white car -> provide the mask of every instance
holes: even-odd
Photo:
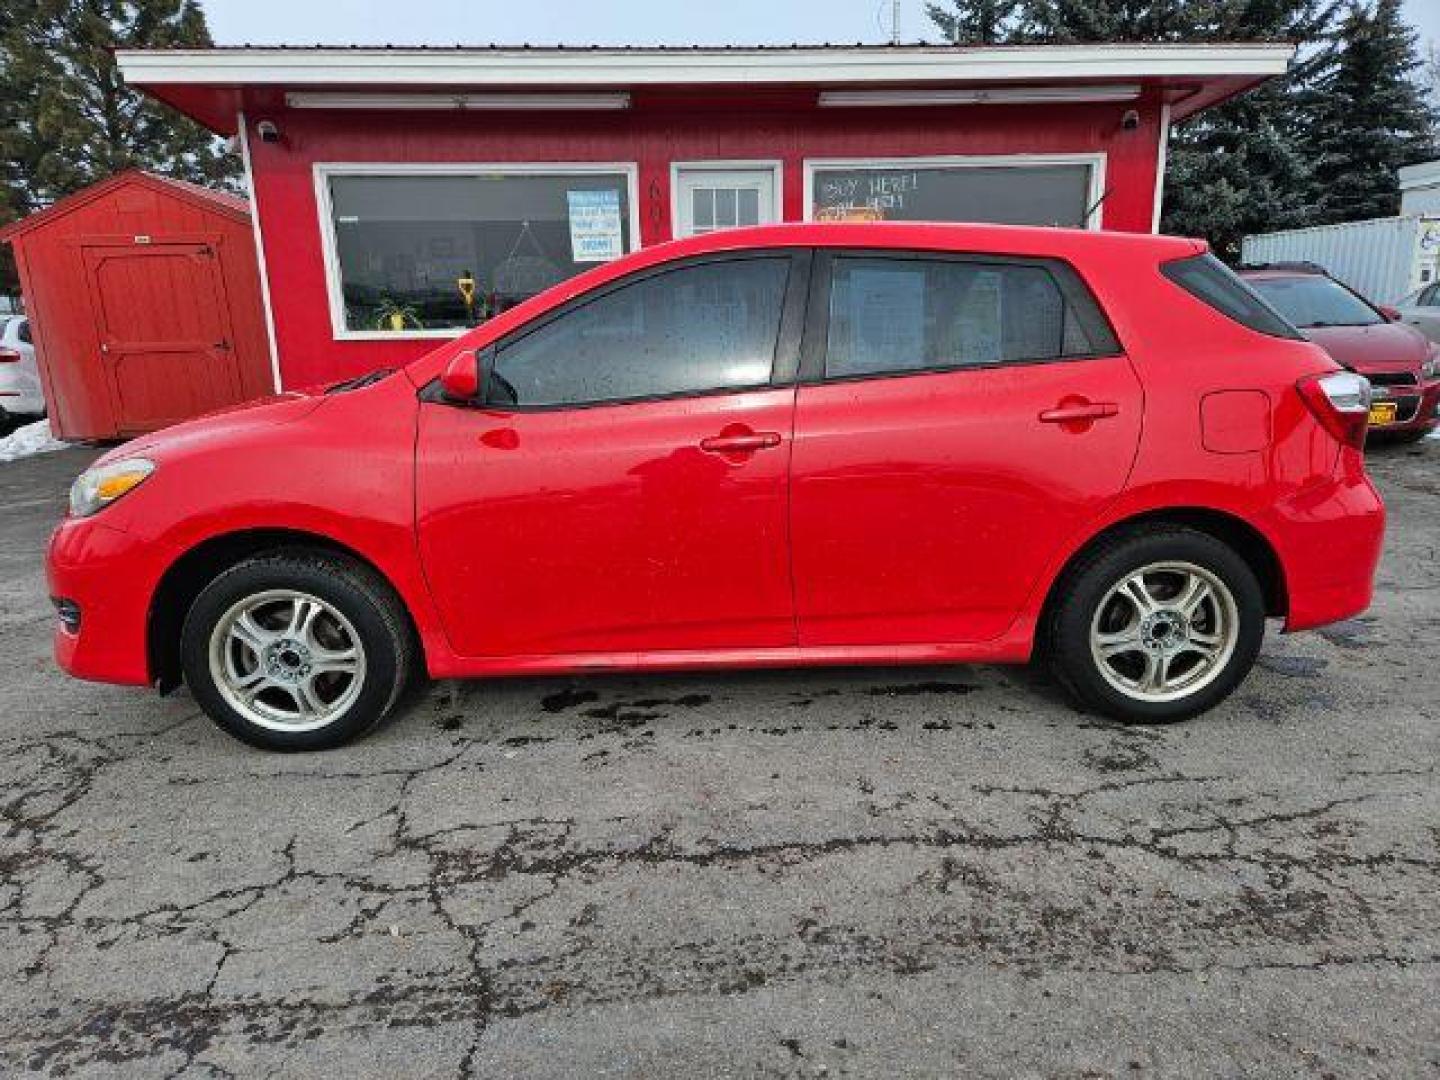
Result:
[[[1400,320],[1416,327],[1433,342],[1440,343],[1440,283],[1435,283],[1424,287],[1396,302],[1393,306],[1400,316]]]
[[[6,319],[0,332],[0,423],[8,427],[7,421],[36,419],[44,415],[46,410],[28,318],[20,315]]]

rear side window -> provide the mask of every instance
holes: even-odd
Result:
[[[836,378],[1060,359],[1114,353],[1119,349],[1089,295],[1068,295],[1050,266],[1041,264],[884,257],[839,256],[833,261],[825,374]],[[1077,279],[1065,284],[1083,291]]]
[[[1160,268],[1164,276],[1198,299],[1228,318],[1260,333],[1279,338],[1302,339],[1302,334],[1237,275],[1210,253],[1164,263]]]
[[[18,321],[18,337],[21,342],[28,344],[32,343],[28,320],[22,319]]]

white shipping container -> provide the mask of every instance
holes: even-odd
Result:
[[[1318,264],[1330,274],[1375,303],[1391,304],[1440,276],[1440,217],[1412,216],[1377,219],[1248,236],[1243,239],[1242,260],[1246,264],[1302,261]]]

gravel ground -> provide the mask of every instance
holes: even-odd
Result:
[[[88,459],[79,449],[0,467],[0,777],[5,818],[0,853],[0,1073],[81,1076],[1237,1076],[1413,1076],[1440,1071],[1440,800],[1436,784],[1440,607],[1440,441],[1371,455],[1393,519],[1378,601],[1369,615],[1315,634],[1269,638],[1261,667],[1224,709],[1173,729],[1129,729],[1076,714],[1033,672],[993,668],[877,669],[439,685],[363,744],[320,756],[270,757],[221,736],[187,699],[67,681],[53,668],[40,552],[69,479]]]

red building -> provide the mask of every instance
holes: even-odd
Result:
[[[402,363],[560,279],[634,248],[701,231],[767,221],[865,217],[986,221],[1145,231],[1155,229],[1170,125],[1284,72],[1295,50],[1281,44],[1072,46],[969,49],[925,46],[686,49],[258,49],[127,51],[118,54],[124,78],[224,135],[238,135],[251,185],[277,385],[299,386]]]

